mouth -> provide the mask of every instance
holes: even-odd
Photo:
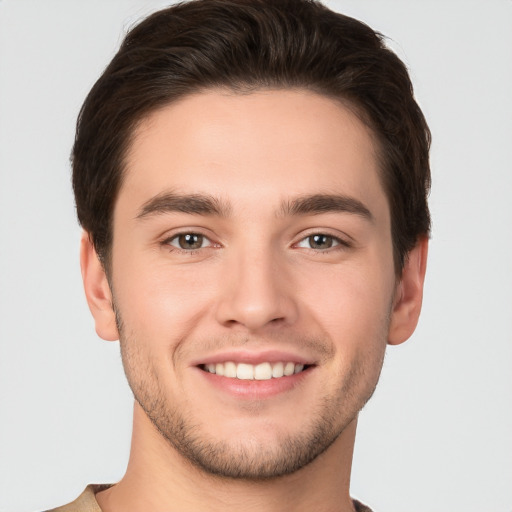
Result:
[[[293,376],[303,372],[312,366],[307,364],[297,363],[291,361],[273,362],[263,362],[258,364],[240,363],[236,363],[232,361],[225,361],[227,362],[201,364],[197,367],[206,372],[231,379],[266,381],[274,379],[280,379]]]

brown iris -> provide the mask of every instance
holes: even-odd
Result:
[[[311,248],[316,249],[327,249],[333,247],[333,237],[327,235],[321,234],[316,234],[307,238]]]
[[[181,248],[187,250],[192,250],[201,248],[203,244],[204,237],[199,234],[187,233],[189,234],[182,234],[178,236],[178,243]]]

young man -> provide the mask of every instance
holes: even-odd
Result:
[[[79,219],[83,227],[81,261],[85,292],[100,337],[120,341],[124,369],[135,398],[132,448],[126,475],[115,485],[91,486],[72,504],[55,510],[108,512],[236,510],[351,511],[370,510],[349,497],[350,468],[358,413],[373,393],[379,377],[386,345],[404,342],[414,330],[420,313],[430,220],[426,198],[430,179],[428,159],[430,132],[415,101],[406,68],[369,27],[307,0],[197,0],[157,12],[130,31],[116,56],[91,91],[80,113],[73,155],[73,181]]]

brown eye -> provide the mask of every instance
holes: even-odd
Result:
[[[168,242],[171,246],[179,248],[183,250],[196,250],[202,248],[204,243],[206,239],[203,235],[194,233],[185,233],[176,236]]]
[[[297,245],[297,247],[319,251],[319,252],[324,251],[341,246],[349,247],[349,244],[337,237],[322,233],[317,233],[306,237],[301,240]]]
[[[316,234],[308,237],[307,239],[310,248],[315,249],[328,249],[335,245],[335,241],[333,237],[328,235],[320,234]]]

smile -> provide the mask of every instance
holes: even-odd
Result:
[[[243,380],[267,380],[287,377],[302,372],[308,366],[292,362],[274,362],[276,363],[264,362],[256,365],[244,363],[237,363],[230,361],[222,363],[200,365],[201,369],[210,373],[229,378]]]

